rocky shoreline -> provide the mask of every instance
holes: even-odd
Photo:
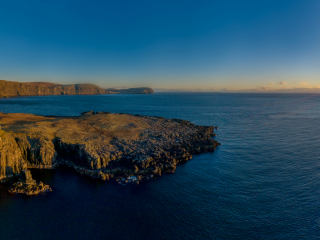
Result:
[[[214,138],[214,126],[199,126],[183,120],[125,114],[113,114],[106,112],[90,112],[83,113],[78,117],[70,117],[40,116],[28,114],[0,114],[0,121],[2,128],[0,135],[0,179],[6,180],[11,176],[20,176],[27,168],[55,168],[61,165],[65,165],[84,175],[103,180],[116,179],[118,183],[123,184],[133,183],[137,185],[140,181],[159,176],[165,173],[174,173],[178,163],[190,160],[193,154],[214,151],[220,144]],[[16,189],[26,188],[21,182],[15,185]],[[42,187],[37,187],[33,191],[37,189],[41,192]]]

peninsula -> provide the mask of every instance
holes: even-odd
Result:
[[[108,94],[151,94],[155,92],[150,88],[144,87],[140,88],[118,89],[103,89],[93,84],[78,84],[64,85],[55,83],[43,82],[18,82],[12,81],[0,80],[0,98],[12,97],[27,96],[33,96],[56,95],[85,95]]]
[[[4,182],[13,177],[24,176],[25,181],[34,182],[27,171],[31,168],[48,169],[57,168],[61,163],[72,168],[79,173],[103,180],[116,179],[119,183],[138,182],[144,179],[160,176],[164,173],[173,173],[178,163],[190,160],[193,154],[214,151],[219,144],[214,138],[214,126],[199,126],[183,120],[125,114],[113,114],[106,112],[96,112],[90,111],[75,117],[42,116],[22,113],[0,113],[0,123],[2,127],[0,134],[0,179]],[[11,189],[10,192],[24,192],[28,194],[35,194],[30,186],[26,191],[20,189],[24,185],[20,182],[15,185],[18,189]],[[40,183],[34,188],[47,190],[51,188]]]

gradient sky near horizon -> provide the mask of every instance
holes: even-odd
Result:
[[[125,87],[145,86],[161,89],[199,89],[205,90],[266,88],[264,89],[320,87],[320,0],[214,0],[208,1],[170,0],[142,0],[138,1],[130,0],[110,1],[106,0],[48,1],[38,0],[20,1],[0,1],[0,79],[16,81],[48,81],[62,83],[94,83],[104,87]]]

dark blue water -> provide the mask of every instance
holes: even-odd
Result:
[[[320,237],[320,95],[302,94],[172,94],[159,93],[152,95],[57,96],[0,99],[0,109],[4,112],[22,112],[46,115],[77,115],[87,110],[118,112],[186,119],[196,124],[218,126],[217,140],[223,144],[214,152],[198,155],[187,163],[179,165],[175,174],[170,174],[154,180],[144,182],[138,186],[122,186],[112,182],[102,182],[79,175],[65,167],[55,170],[38,170],[32,172],[37,180],[42,180],[53,188],[53,193],[31,197],[10,194],[0,185],[0,239],[184,239],[316,239]]]

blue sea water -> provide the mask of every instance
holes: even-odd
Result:
[[[53,192],[33,197],[9,194],[4,187],[0,185],[0,239],[176,239],[320,239],[320,96],[309,94],[230,94],[208,93],[157,93],[153,95],[106,95],[84,96],[54,96],[0,99],[0,110],[4,112],[21,112],[45,115],[57,115],[72,116],[88,110],[117,112],[185,119],[197,124],[218,126],[216,139],[222,144],[215,152],[197,155],[190,161],[178,166],[175,174],[167,174],[155,180],[146,181],[137,186],[123,186],[111,181],[103,182],[80,175],[69,169],[62,167],[56,170],[33,170],[34,177],[53,187]]]

